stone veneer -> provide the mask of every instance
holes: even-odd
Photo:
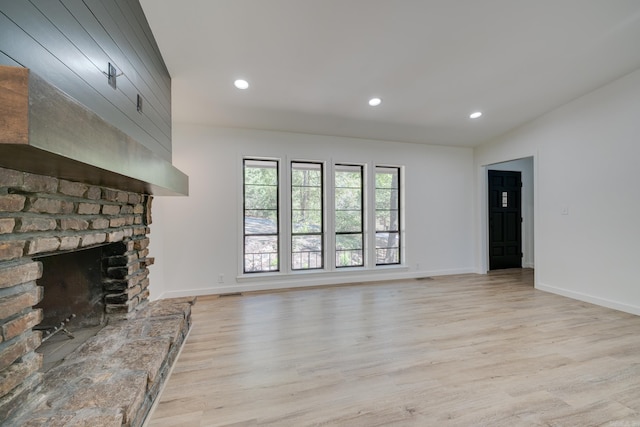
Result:
[[[113,321],[66,358],[63,363],[45,373],[43,385],[37,393],[33,393],[29,402],[29,410],[9,421],[11,425],[26,427],[66,427],[79,426],[103,427],[142,426],[167,377],[191,326],[191,307],[195,302],[195,298],[176,298],[150,302],[126,320]]]
[[[6,169],[0,167],[0,425],[23,406],[26,397],[41,386],[43,377],[38,371],[42,363],[42,356],[35,351],[41,343],[41,332],[31,329],[42,321],[42,310],[33,308],[42,298],[44,290],[35,283],[42,275],[42,264],[33,257],[114,243],[103,259],[103,281],[105,309],[110,322],[118,319],[135,317],[137,311],[145,306],[149,295],[148,266],[154,262],[148,255],[151,196],[123,191]]]

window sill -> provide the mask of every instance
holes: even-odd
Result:
[[[287,273],[282,272],[248,273],[239,275],[235,278],[238,283],[265,282],[278,282],[299,280],[304,277],[305,279],[328,279],[339,278],[343,282],[351,277],[357,278],[359,282],[364,275],[369,281],[376,275],[382,273],[390,273],[405,272],[409,270],[408,266],[404,264],[395,264],[393,265],[387,265],[377,266],[373,268],[363,267],[358,267],[344,268],[329,270],[298,270]]]

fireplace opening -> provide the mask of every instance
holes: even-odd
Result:
[[[37,351],[43,355],[43,363],[41,371],[45,372],[59,364],[66,356],[99,331],[106,324],[103,259],[106,246],[101,246],[81,250],[44,256],[37,258],[43,265],[43,276],[36,282],[43,287],[43,300],[35,307],[43,310],[43,320],[35,329],[42,331],[42,343]]]

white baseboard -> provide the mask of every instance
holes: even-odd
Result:
[[[196,288],[166,291],[162,292],[156,299],[162,299],[195,296],[216,295],[230,293],[275,290],[293,288],[300,288],[320,286],[329,286],[342,284],[372,282],[387,280],[398,280],[461,274],[476,273],[474,268],[461,269],[405,272],[389,272],[382,270],[374,272],[364,272],[360,274],[333,276],[328,275],[323,277],[319,274],[313,277],[297,276],[282,276],[275,280],[266,279],[248,283],[236,283],[225,286],[205,286]]]
[[[640,307],[616,301],[611,300],[582,293],[552,286],[541,283],[536,283],[536,289],[556,294],[577,300],[586,302],[624,312],[636,315],[640,315]]]

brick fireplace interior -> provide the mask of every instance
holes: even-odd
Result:
[[[42,309],[43,319],[39,329],[43,330],[46,338],[51,330],[59,325],[70,323],[83,327],[100,325],[104,322],[105,304],[104,293],[102,285],[102,267],[103,251],[108,248],[101,246],[59,254],[34,258],[34,260],[41,262],[43,266],[43,276],[38,280],[38,284],[47,290],[39,304],[35,308]]]

